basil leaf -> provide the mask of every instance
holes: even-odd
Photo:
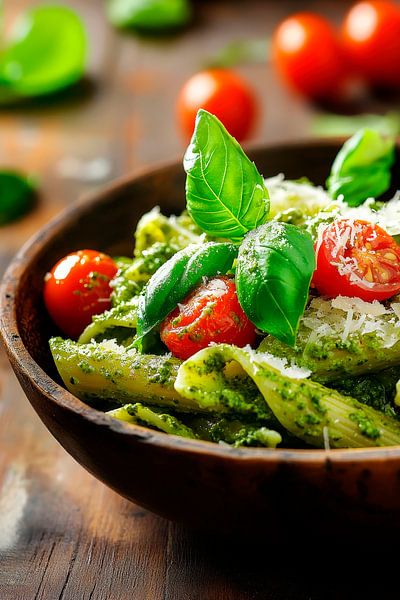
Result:
[[[4,95],[4,102],[20,97],[35,96],[54,92],[74,83],[80,79],[84,70],[86,54],[86,34],[82,21],[75,12],[64,6],[39,6],[22,15],[16,22],[11,35],[11,43],[0,55],[0,95]]]
[[[226,274],[231,268],[238,252],[237,246],[229,243],[220,243],[211,242],[201,245],[191,245],[178,252],[156,271],[149,281],[139,297],[138,308],[137,339],[136,345],[143,350],[143,340],[198,284],[202,282],[203,277],[210,277],[220,274]]]
[[[236,270],[236,284],[239,301],[248,318],[261,330],[272,335],[288,345],[294,345],[300,318],[303,314],[307,302],[310,282],[315,268],[315,254],[311,236],[305,231],[293,225],[271,221],[248,234],[240,246]]]
[[[24,176],[16,172],[8,171],[2,171],[0,174],[0,226],[13,221],[21,217],[32,208],[35,198],[35,188],[32,179]]]
[[[231,41],[212,57],[206,61],[205,68],[231,68],[243,64],[251,64],[260,63],[265,64],[265,59],[268,52],[268,43],[264,37],[260,39],[244,39]]]
[[[391,175],[390,171],[395,158],[393,137],[385,137],[373,129],[365,129],[360,130],[345,143],[336,157],[331,169],[331,173],[327,181],[327,189],[331,196],[336,199],[339,195],[343,194],[345,202],[351,206],[357,206],[363,203],[369,197],[377,198],[390,187]]]
[[[241,240],[247,232],[267,221],[269,209],[269,197],[262,177],[255,166],[245,154],[239,144],[226,130],[220,121],[213,115],[204,110],[199,110],[194,133],[184,158],[184,167],[187,174],[186,186],[187,208],[190,215],[200,228],[211,236],[236,241]]]
[[[183,26],[190,20],[191,14],[191,7],[188,0],[109,0],[108,5],[108,16],[111,22],[118,27],[133,27],[142,30],[147,30],[151,31],[177,28]]]
[[[353,115],[343,115],[331,113],[325,113],[317,114],[313,119],[311,123],[311,132],[313,136],[320,137],[327,137],[342,136],[349,137],[357,132],[362,128],[368,128],[379,132],[384,135],[396,136],[400,134],[400,112],[393,110],[381,115],[372,113]]]

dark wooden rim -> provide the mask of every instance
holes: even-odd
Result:
[[[340,449],[325,450],[313,449],[267,449],[245,448],[237,449],[200,440],[191,440],[154,431],[147,428],[118,421],[88,406],[54,381],[34,360],[23,343],[19,334],[14,298],[16,297],[21,276],[42,246],[69,223],[98,204],[107,201],[109,194],[123,188],[134,180],[145,179],[150,173],[167,171],[178,166],[181,161],[173,160],[140,171],[120,179],[86,196],[73,206],[66,209],[53,219],[25,243],[13,259],[6,272],[0,287],[0,333],[10,361],[21,374],[31,382],[32,386],[50,402],[55,403],[102,427],[110,428],[117,433],[135,437],[143,442],[178,451],[200,453],[218,456],[233,460],[302,463],[311,463],[324,464],[327,458],[337,463],[390,460],[396,461],[400,460],[400,446],[376,448]],[[336,145],[343,139],[306,140],[272,146],[284,151],[305,146]],[[266,146],[253,144],[248,150],[255,153]]]

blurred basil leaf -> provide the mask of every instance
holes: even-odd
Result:
[[[394,137],[383,137],[379,132],[371,129],[362,129],[345,142],[335,159],[327,183],[328,192],[335,199],[343,194],[345,202],[351,206],[359,206],[369,197],[377,198],[390,187],[391,177],[391,170],[394,160]]]
[[[15,23],[8,44],[0,54],[0,100],[6,102],[19,97],[31,97],[51,93],[77,82],[83,75],[86,60],[87,40],[85,29],[81,20],[75,12],[64,6],[45,5],[34,8],[19,17]]]
[[[228,44],[213,56],[208,59],[204,65],[208,68],[228,68],[243,64],[265,63],[267,59],[268,49],[269,44],[267,40],[265,38],[261,39],[236,40]]]
[[[108,5],[108,17],[113,24],[119,27],[131,27],[143,30],[153,31],[174,29],[186,25],[190,19],[191,15],[191,8],[188,0],[109,0]]]
[[[313,120],[311,130],[313,135],[320,137],[345,136],[350,136],[363,128],[373,129],[379,132],[383,135],[391,135],[396,136],[400,134],[400,113],[396,111],[391,111],[383,115],[375,114],[343,115],[331,113],[319,114]]]
[[[21,217],[32,208],[35,197],[35,187],[31,178],[13,171],[0,171],[0,225],[4,225]]]

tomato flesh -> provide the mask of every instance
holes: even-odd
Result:
[[[274,33],[272,44],[272,54],[273,62],[279,74],[283,80],[290,88],[299,93],[318,100],[336,99],[340,96],[345,83],[344,70],[344,64],[341,47],[334,30],[327,20],[315,14],[309,13],[297,13],[284,20]]]
[[[66,256],[56,263],[52,269],[45,277],[43,295],[47,310],[53,320],[64,333],[73,338],[77,338],[84,329],[92,321],[92,316],[103,312],[111,307],[110,297],[112,290],[110,286],[110,281],[116,274],[118,269],[113,260],[108,256],[93,250],[79,250]]]
[[[352,7],[345,18],[342,29],[343,45],[350,62],[357,73],[365,78],[372,84],[388,87],[400,86],[400,8],[393,2],[379,0],[359,2]]]
[[[177,104],[177,112],[179,124],[185,138],[190,139],[194,131],[195,121],[198,110],[202,108],[215,115],[223,124],[230,134],[239,141],[246,139],[252,131],[255,123],[257,109],[254,93],[245,81],[238,75],[229,70],[219,69],[210,69],[196,74],[189,79],[182,88],[179,94]]]
[[[166,317],[161,326],[161,339],[173,355],[184,360],[188,358],[211,343],[226,343],[242,347],[255,342],[256,336],[255,326],[249,321],[240,305],[238,300],[234,281],[226,276],[220,276],[211,279],[198,287],[175,309]]]
[[[317,267],[313,277],[313,283],[320,294],[330,297],[342,296],[357,297],[365,301],[386,300],[400,291],[400,247],[390,235],[379,226],[362,220],[345,220],[335,221],[324,229],[317,245]]]

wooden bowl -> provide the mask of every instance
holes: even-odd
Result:
[[[390,529],[400,524],[400,447],[348,450],[233,449],[226,446],[179,438],[117,421],[86,405],[63,388],[56,373],[48,347],[48,339],[55,332],[42,303],[43,276],[58,259],[73,250],[86,247],[113,253],[132,253],[132,232],[139,217],[156,204],[166,213],[179,212],[184,206],[184,173],[180,163],[173,163],[117,182],[63,213],[44,228],[21,249],[6,272],[1,288],[1,333],[12,366],[30,402],[49,430],[68,452],[91,473],[123,496],[165,517],[208,530],[219,531],[243,530],[282,537],[284,531],[294,532],[297,537],[302,529],[309,534],[319,530],[326,534],[346,529],[350,524],[359,525],[370,534],[373,527]],[[253,149],[250,154],[265,177],[283,172],[290,178],[309,177],[314,183],[323,183],[339,146],[337,140]]]

